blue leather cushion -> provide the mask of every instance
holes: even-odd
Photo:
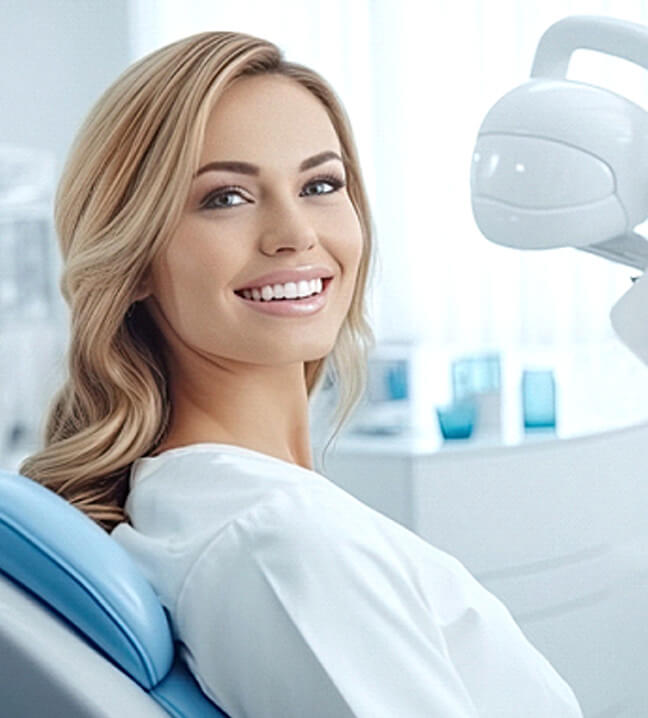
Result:
[[[49,489],[22,475],[0,470],[0,569],[33,592],[75,625],[124,671],[148,691],[169,673],[174,657],[173,639],[166,614],[155,593],[125,550],[89,517]]]
[[[179,656],[179,651],[176,651],[176,657],[171,670],[162,682],[152,690],[151,694],[160,705],[174,718],[230,718],[227,714],[222,711],[203,694],[198,683]]]

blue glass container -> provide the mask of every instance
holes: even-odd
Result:
[[[522,376],[522,405],[524,426],[525,430],[546,429],[556,430],[556,389],[554,375],[552,370],[524,370]]]
[[[454,403],[446,407],[437,407],[436,411],[440,429],[444,439],[464,439],[468,438],[472,435],[476,420],[477,408],[474,401],[468,400]]]
[[[500,354],[482,354],[453,360],[451,367],[453,399],[456,403],[477,394],[495,392],[500,390],[501,382]]]

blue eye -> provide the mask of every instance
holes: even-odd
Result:
[[[240,188],[230,186],[226,186],[208,194],[201,205],[201,209],[226,209],[238,206],[242,203],[230,204],[215,204],[221,199],[233,196],[242,197]],[[322,192],[308,193],[304,196],[317,196],[323,194],[332,194],[345,186],[345,182],[333,175],[323,175],[308,182],[305,186],[306,188],[323,184],[328,184],[334,188],[327,192]]]
[[[316,194],[330,194],[336,191],[341,188],[345,184],[341,180],[336,177],[332,175],[325,176],[319,177],[309,182],[305,187],[315,186],[323,184],[329,184],[335,188],[329,192],[319,193]]]

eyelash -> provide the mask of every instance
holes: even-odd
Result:
[[[233,186],[224,186],[208,194],[202,202],[201,209],[213,210],[230,209],[241,205],[217,206],[209,206],[213,201],[231,194],[240,194],[240,188]],[[321,195],[332,194],[347,184],[335,175],[321,175],[307,182],[306,187],[322,182],[328,183],[332,185],[334,189],[328,192],[322,192],[312,196],[317,196]]]

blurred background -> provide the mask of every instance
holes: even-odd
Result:
[[[366,397],[350,421],[327,475],[369,504],[461,559],[481,582],[503,599],[526,633],[574,687],[587,716],[648,716],[645,676],[647,556],[644,471],[648,448],[648,369],[615,337],[608,312],[639,272],[573,249],[522,252],[493,244],[480,235],[471,213],[469,178],[473,149],[482,118],[500,97],[528,79],[537,43],[548,26],[570,14],[602,14],[648,25],[648,1],[630,0],[284,0],[279,3],[252,0],[0,0],[0,468],[13,469],[42,442],[44,410],[63,379],[69,317],[59,289],[61,262],[52,222],[54,190],[72,139],[94,102],[129,64],[164,44],[204,30],[236,30],[273,40],[290,60],[312,66],[332,84],[345,106],[353,126],[377,233],[378,265],[368,304],[378,344],[372,355]],[[648,109],[648,71],[622,60],[583,49],[574,52],[567,77],[609,88]],[[324,441],[336,387],[330,385],[311,407],[314,444]]]

